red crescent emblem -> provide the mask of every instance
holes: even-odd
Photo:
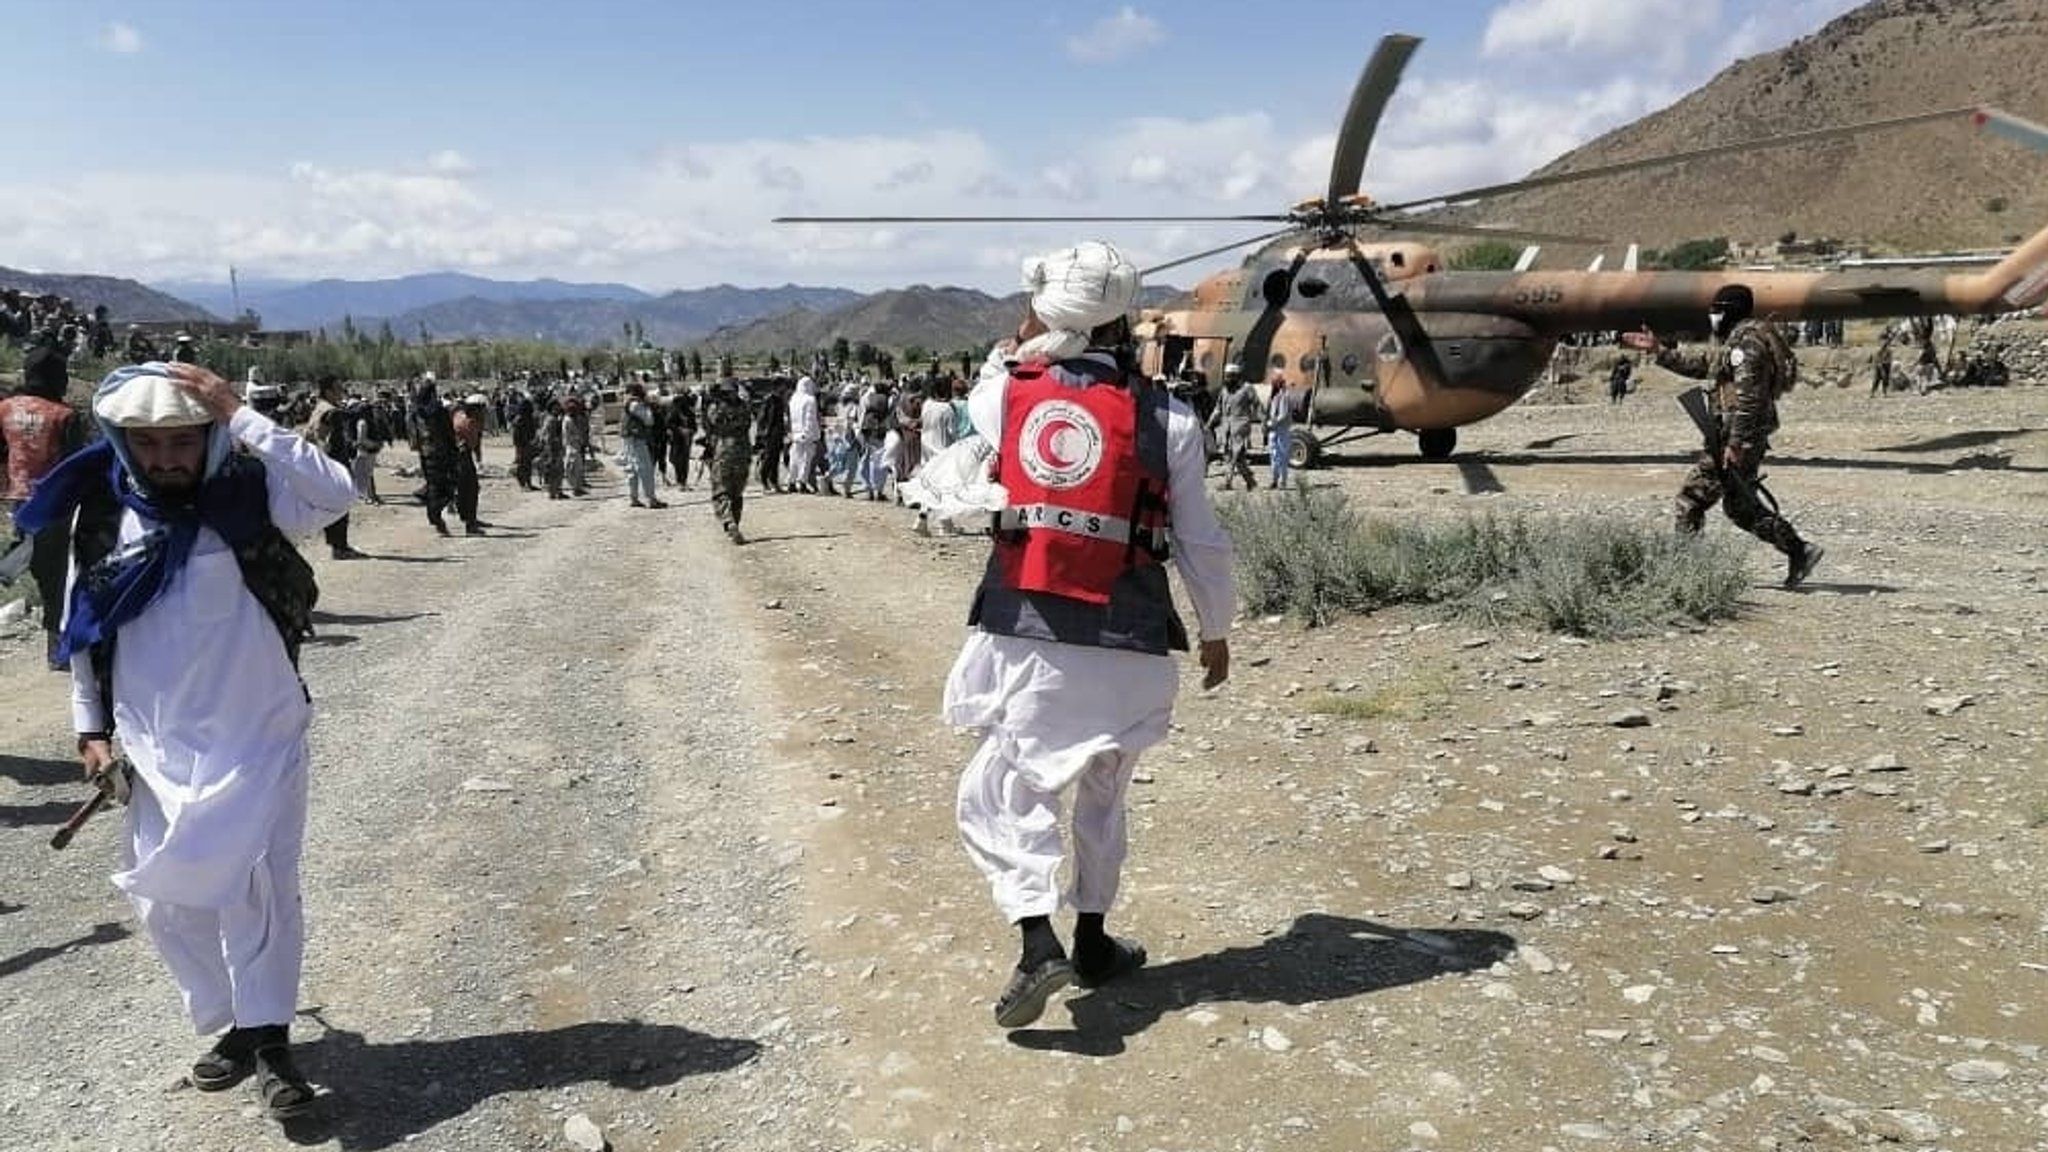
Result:
[[[1056,470],[1065,470],[1073,467],[1075,462],[1060,455],[1056,449],[1062,435],[1074,429],[1074,425],[1068,420],[1054,420],[1048,422],[1039,434],[1036,445],[1038,457]]]

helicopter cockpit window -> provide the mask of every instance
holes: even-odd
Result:
[[[1391,254],[1390,258],[1392,265],[1396,268],[1405,268],[1405,257],[1403,253],[1397,251]]]
[[[1296,289],[1301,296],[1312,299],[1322,296],[1328,291],[1329,285],[1327,281],[1314,277],[1308,277],[1297,282]]]
[[[1268,305],[1276,308],[1285,306],[1292,293],[1293,277],[1288,269],[1275,269],[1264,277],[1261,290],[1263,298]]]
[[[1343,373],[1348,377],[1357,375],[1360,364],[1360,359],[1356,352],[1344,354],[1340,364]]]

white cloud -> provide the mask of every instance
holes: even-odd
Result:
[[[1067,53],[1074,59],[1089,62],[1100,62],[1125,58],[1163,40],[1165,33],[1160,21],[1141,13],[1131,6],[1124,6],[1115,13],[1099,20],[1084,32],[1069,38],[1066,44]]]
[[[1630,57],[1671,64],[1684,58],[1691,35],[1713,29],[1720,21],[1720,0],[1508,0],[1490,15],[1482,40],[1482,54],[1490,59],[1538,53],[1555,54],[1595,58]]]
[[[126,23],[114,22],[106,26],[101,33],[99,43],[104,50],[116,54],[127,55],[140,53],[145,47],[144,40],[138,29]]]
[[[429,172],[449,176],[466,176],[476,173],[475,165],[461,152],[451,149],[444,149],[428,157],[426,167]]]

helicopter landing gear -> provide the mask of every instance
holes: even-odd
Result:
[[[1319,464],[1323,446],[1313,433],[1297,427],[1292,434],[1288,456],[1289,467],[1293,470],[1303,470],[1315,467]]]
[[[1420,452],[1425,459],[1434,460],[1442,460],[1448,458],[1456,448],[1457,432],[1455,428],[1421,430],[1417,433]]]

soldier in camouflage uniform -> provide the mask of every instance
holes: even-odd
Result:
[[[752,457],[750,433],[754,414],[737,379],[726,377],[716,382],[705,394],[700,421],[715,454],[712,472],[713,507],[727,535],[736,544],[746,543],[739,527]]]
[[[1688,474],[1675,501],[1677,531],[1687,534],[1700,532],[1705,514],[1718,501],[1733,524],[1779,549],[1787,558],[1786,588],[1797,588],[1819,563],[1824,549],[1803,541],[1791,524],[1760,498],[1759,471],[1772,434],[1780,427],[1776,401],[1796,383],[1798,361],[1786,338],[1773,323],[1752,318],[1753,299],[1747,289],[1731,285],[1718,291],[1709,315],[1719,348],[1711,351],[1687,353],[1664,345],[1650,333],[1631,334],[1627,344],[1654,353],[1657,365],[1684,377],[1713,381],[1713,406],[1721,423],[1723,450],[1718,460],[1704,454]]]

